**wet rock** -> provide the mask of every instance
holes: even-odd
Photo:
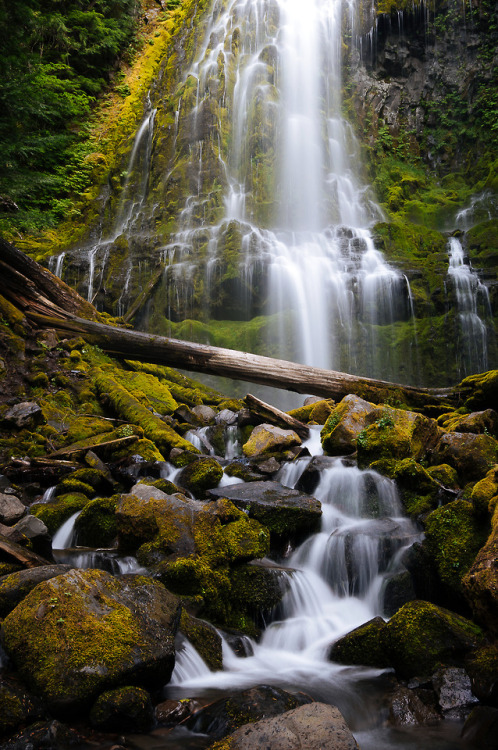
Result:
[[[292,430],[285,430],[270,424],[261,424],[254,428],[249,439],[243,446],[243,452],[248,457],[255,457],[271,453],[280,453],[296,445],[301,445],[301,438]]]
[[[228,409],[223,409],[216,415],[215,420],[216,424],[227,426],[233,425],[237,423],[238,418],[237,413],[232,411]]]
[[[489,435],[477,435],[469,433],[450,432],[443,435],[438,443],[429,454],[429,460],[432,465],[446,463],[455,468],[462,483],[477,481],[485,476],[489,470],[490,466],[498,462],[498,442]]]
[[[424,724],[428,725],[437,724],[441,718],[439,714],[421,701],[414,691],[404,687],[400,686],[390,698],[389,709],[389,723],[395,726],[406,726]]]
[[[281,464],[276,458],[272,456],[263,460],[256,460],[254,463],[257,469],[260,474],[269,475],[274,475],[281,468]]]
[[[154,722],[154,711],[149,693],[142,688],[131,686],[126,686],[102,693],[95,702],[90,712],[90,722],[94,727],[104,731],[135,732],[141,733],[149,731],[152,727]]]
[[[321,505],[318,500],[307,494],[283,486],[275,482],[250,482],[227,486],[209,491],[207,496],[215,498],[225,497],[232,501],[235,506],[247,512],[250,517],[257,520],[269,529],[272,534],[289,537],[294,540],[300,539],[319,528],[321,520]]]
[[[214,702],[196,712],[185,724],[193,731],[207,734],[214,739],[221,739],[238,728],[253,722],[270,717],[274,717],[311,702],[311,698],[302,694],[295,695],[287,692],[283,689],[261,685],[231,695]]]
[[[181,615],[180,626],[181,631],[194,647],[208,667],[213,671],[220,671],[223,667],[222,644],[221,638],[217,630],[210,624],[191,615],[184,610]]]
[[[5,678],[0,680],[0,736],[16,730],[19,726],[24,726],[42,717],[44,712],[41,704],[38,699],[28,693],[25,689],[19,682],[12,679]]]
[[[55,720],[47,723],[38,722],[34,724],[2,743],[2,750],[70,750],[71,747],[77,750],[86,744],[86,738],[71,728],[63,724]]]
[[[40,519],[33,515],[29,514],[22,518],[12,527],[0,526],[0,532],[12,542],[23,545],[29,544],[35,552],[50,559],[51,557],[51,537],[46,526]]]
[[[383,600],[383,610],[386,616],[390,617],[407,602],[417,599],[413,583],[412,575],[406,569],[390,576],[385,579],[382,592]]]
[[[357,438],[358,460],[359,465],[366,466],[380,459],[401,459],[412,458],[419,462],[427,453],[435,447],[442,433],[441,429],[434,420],[417,413],[382,407],[378,407],[368,414],[368,425]]]
[[[192,408],[192,413],[196,416],[199,421],[199,423],[205,425],[212,424],[217,416],[216,412],[213,408],[206,405],[197,405]]]
[[[23,402],[13,406],[7,411],[3,417],[3,421],[14,426],[19,429],[33,427],[39,424],[43,421],[43,415],[41,407],[35,402]]]
[[[328,659],[343,664],[350,664],[377,667],[383,667],[390,666],[390,659],[384,648],[382,635],[387,623],[380,617],[376,617],[342,637],[331,647]]]
[[[159,583],[142,576],[130,575],[117,579],[105,572],[96,570],[75,570],[37,585],[5,619],[2,626],[4,647],[25,681],[49,706],[53,712],[68,715],[72,712],[79,712],[104,689],[132,683],[148,687],[160,687],[169,681],[174,665],[174,639],[178,627],[180,612],[180,602]]]
[[[287,712],[279,716],[263,720],[243,726],[230,735],[230,750],[253,750],[258,747],[272,748],[270,750],[324,750],[358,750],[358,746],[339,710],[335,707],[320,703],[312,703]],[[213,750],[222,749],[222,743],[213,745]]]
[[[368,416],[376,409],[375,405],[350,393],[334,408],[327,420],[321,432],[322,444],[325,452],[331,455],[341,455],[354,452],[356,448],[356,443],[359,433],[369,425]]]
[[[189,490],[197,497],[204,497],[207,490],[216,487],[219,483],[223,475],[223,470],[220,464],[213,458],[206,457],[197,460],[184,467],[175,480],[180,487],[184,487]]]
[[[438,670],[433,677],[433,682],[438,698],[439,705],[444,716],[450,719],[458,719],[463,718],[476,703],[478,703],[478,699],[472,693],[470,677],[463,668],[450,667]]]
[[[472,659],[466,663],[466,668],[471,680],[473,694],[483,702],[498,707],[498,642],[485,644],[474,653]]]
[[[391,663],[400,677],[409,678],[417,675],[432,674],[439,664],[458,665],[482,642],[482,634],[478,627],[468,620],[431,603],[417,600],[406,604],[390,619],[382,633],[382,641]]]
[[[498,736],[498,709],[488,706],[478,706],[473,709],[469,715],[463,727],[461,736],[464,741],[469,743],[473,746],[481,748],[481,750],[495,750],[498,746],[497,738]]]
[[[310,494],[314,492],[320,481],[322,471],[327,468],[331,467],[337,460],[336,458],[329,456],[314,456],[302,474],[296,485],[296,489]]]
[[[16,607],[33,588],[41,582],[45,581],[68,572],[72,567],[68,565],[46,565],[19,571],[0,578],[0,617],[3,618]]]
[[[156,706],[154,713],[156,721],[160,724],[173,726],[178,724],[183,721],[199,708],[199,703],[192,699],[188,699],[174,700],[172,699],[164,701]]]
[[[0,493],[0,523],[9,526],[11,526],[21,519],[26,513],[26,507],[15,495]]]

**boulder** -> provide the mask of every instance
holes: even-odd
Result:
[[[492,465],[498,462],[498,441],[486,434],[478,435],[470,433],[462,433],[453,432],[443,434],[435,447],[429,452],[429,462],[434,465],[446,463],[456,469],[462,486],[467,482],[480,480],[486,475]]]
[[[18,682],[11,678],[2,678],[0,681],[0,736],[4,735],[15,730],[20,727],[39,719],[43,716],[43,709],[38,699],[28,693],[24,687]]]
[[[154,721],[154,711],[149,693],[142,688],[134,686],[127,686],[108,691],[101,694],[93,705],[89,716],[92,726],[102,731],[130,732],[141,733],[147,732],[152,728]]]
[[[371,463],[370,467],[396,481],[405,510],[412,518],[416,518],[441,504],[454,499],[456,492],[444,486],[419,463],[412,458],[406,458],[399,460],[385,458]]]
[[[4,422],[20,429],[33,427],[41,423],[44,419],[41,407],[35,402],[23,402],[17,404],[12,407],[4,414],[3,419]]]
[[[271,533],[280,537],[290,538],[294,541],[302,538],[319,529],[321,521],[321,503],[313,497],[297,490],[285,487],[276,482],[259,482],[239,483],[208,491],[208,496],[214,498],[223,497],[227,498],[237,507],[248,513],[249,517],[257,520],[269,529]]]
[[[118,498],[116,495],[112,497],[96,498],[88,502],[76,519],[74,529],[75,537],[77,545],[95,548],[102,547],[110,547],[114,544],[117,534],[116,509]]]
[[[373,404],[353,394],[349,394],[334,408],[327,420],[321,432],[322,445],[325,452],[330,455],[342,455],[354,452],[356,448],[356,443],[358,436],[371,422],[366,419],[377,407]]]
[[[481,748],[484,750],[492,750],[497,747],[496,739],[498,735],[498,709],[488,706],[477,706],[471,712],[467,718],[461,733],[462,739],[471,746]]]
[[[384,581],[382,590],[383,602],[383,612],[387,617],[391,617],[404,604],[417,598],[415,590],[412,576],[408,570],[403,570],[387,576]]]
[[[471,682],[470,678],[465,669],[454,667],[446,667],[438,670],[434,676],[432,681],[436,691],[440,708],[445,718],[450,719],[460,719],[464,718],[475,704],[479,702],[477,697],[472,693]]]
[[[223,469],[216,459],[208,457],[204,457],[194,461],[188,465],[184,467],[175,480],[178,485],[187,489],[196,497],[203,498],[207,490],[217,487],[223,475]]]
[[[311,698],[302,694],[294,695],[280,688],[261,685],[242,691],[233,693],[228,697],[216,701],[199,710],[187,720],[186,724],[193,732],[207,734],[213,739],[221,739],[238,728],[256,721],[277,716],[303,705],[311,703]]]
[[[247,442],[244,444],[242,449],[245,456],[252,458],[275,453],[281,453],[296,445],[301,445],[301,440],[297,433],[292,430],[285,430],[270,424],[261,424],[254,428]]]
[[[439,714],[430,707],[423,703],[414,691],[400,685],[389,700],[389,724],[397,727],[423,724],[428,725],[437,724],[441,718]]]
[[[369,425],[357,436],[358,463],[363,466],[367,466],[380,459],[398,459],[412,458],[419,462],[427,453],[435,447],[442,434],[442,430],[437,424],[435,420],[414,412],[382,407],[373,410],[368,416]]]
[[[44,565],[15,572],[0,578],[0,618],[3,618],[16,607],[33,588],[43,581],[45,581],[68,572],[72,567],[68,565]]]
[[[439,417],[437,421],[445,430],[452,432],[498,435],[498,413],[493,409],[487,409],[482,411],[474,412],[470,414],[464,415],[455,412]]]
[[[482,641],[481,631],[474,623],[449,611],[428,602],[418,600],[406,604],[391,618],[382,631],[382,643],[389,658],[390,664],[401,678],[409,678],[417,675],[432,674],[441,664],[460,665],[463,661]]]
[[[498,634],[498,510],[494,511],[492,531],[484,546],[479,551],[473,563],[462,581],[463,590],[466,598],[470,604],[476,618],[494,633]]]
[[[498,502],[498,463],[487,472],[486,476],[474,485],[470,498],[476,513],[485,517],[489,514],[493,514],[495,508]]]
[[[211,407],[206,405],[201,404],[193,407],[191,411],[195,415],[198,420],[200,424],[206,425],[211,424],[214,422],[217,415],[215,410]]]
[[[0,493],[0,523],[8,526],[12,526],[26,514],[26,506],[14,495]]]
[[[208,667],[213,671],[219,671],[223,669],[222,640],[216,628],[210,624],[189,614],[186,610],[183,610],[181,615],[180,626],[181,631],[194,647]]]
[[[230,750],[253,750],[258,747],[274,750],[330,750],[358,750],[358,745],[340,712],[336,707],[320,703],[313,703],[296,708],[281,715],[242,726],[229,736]],[[212,750],[222,750],[226,745],[223,740],[212,745]]]
[[[48,722],[36,722],[7,740],[2,745],[2,750],[67,750],[71,748],[80,748],[88,744],[88,738],[81,735],[80,733],[56,720]]]
[[[156,721],[160,724],[168,726],[173,726],[182,722],[199,708],[199,703],[193,699],[187,699],[178,700],[170,699],[162,702],[155,707],[154,713]]]
[[[376,617],[351,631],[334,643],[330,650],[328,659],[341,664],[348,664],[361,665],[381,668],[390,666],[390,659],[384,648],[382,635],[387,623],[380,617]]]
[[[465,665],[471,679],[472,688],[473,694],[483,702],[491,705],[498,706],[498,642],[494,642],[485,644],[474,652],[471,660]]]
[[[174,665],[174,640],[180,617],[180,602],[159,583],[143,576],[128,575],[117,579],[102,570],[72,570],[65,574],[38,584],[4,620],[2,628],[4,648],[28,686],[40,695],[54,713],[67,714],[81,711],[104,690],[132,683],[149,687],[160,687],[169,681]]]
[[[0,532],[12,542],[25,546],[29,545],[35,552],[51,560],[51,538],[47,528],[42,520],[33,515],[29,514],[24,516],[13,526],[0,526]]]

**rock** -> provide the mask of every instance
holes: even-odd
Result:
[[[103,731],[131,732],[142,733],[147,732],[152,728],[154,721],[154,711],[150,696],[145,689],[133,686],[126,686],[102,693],[93,705],[89,716],[92,726]]]
[[[201,498],[205,496],[207,490],[217,487],[223,475],[223,469],[216,459],[209,457],[205,457],[197,460],[184,467],[175,480],[178,485],[187,489],[195,496]]]
[[[280,715],[298,707],[312,702],[311,698],[302,694],[294,695],[280,688],[261,685],[242,691],[233,693],[228,697],[213,702],[197,711],[185,724],[196,733],[208,734],[212,739],[221,739],[238,728],[256,721]]]
[[[46,565],[19,571],[0,578],[0,618],[3,618],[16,607],[33,588],[41,582],[45,581],[68,572],[72,567],[68,565]]]
[[[223,667],[222,642],[218,631],[210,624],[191,615],[183,609],[179,626],[181,631],[194,647],[208,667],[213,671],[221,671]]]
[[[292,430],[285,430],[270,424],[261,424],[254,428],[248,440],[242,447],[243,453],[248,457],[255,457],[275,453],[281,453],[296,445],[301,445],[301,438]]]
[[[390,698],[389,707],[389,723],[394,726],[406,726],[423,724],[428,725],[437,724],[441,718],[439,714],[421,701],[415,692],[405,687],[400,686]]]
[[[253,750],[258,747],[273,750],[329,750],[359,750],[356,741],[347,726],[339,710],[335,707],[320,703],[313,703],[302,706],[278,716],[243,726],[230,735],[230,750]],[[212,746],[212,750],[221,750],[224,746],[222,741]]]
[[[26,507],[16,496],[8,494],[0,493],[0,523],[11,526],[21,519],[26,513]]]
[[[373,461],[381,459],[398,459],[412,458],[419,462],[427,453],[435,447],[442,433],[441,429],[434,420],[417,413],[383,407],[378,407],[368,414],[369,425],[357,436],[358,463],[362,466],[371,465]]]
[[[4,735],[41,718],[43,715],[43,709],[39,701],[28,693],[23,686],[13,679],[6,678],[0,680],[0,736]]]
[[[213,498],[226,497],[237,507],[247,512],[249,517],[257,520],[269,529],[271,533],[281,537],[289,538],[295,541],[301,539],[319,528],[321,521],[321,504],[313,497],[293,489],[285,487],[275,482],[251,482],[232,485],[209,491],[208,496]]]
[[[480,629],[470,621],[451,612],[428,602],[418,600],[406,604],[391,618],[382,631],[382,642],[391,664],[398,675],[404,678],[433,673],[440,664],[457,665],[477,647],[483,639]]]
[[[437,506],[455,499],[456,493],[450,489],[445,487],[420,464],[412,458],[406,458],[397,461],[386,458],[372,462],[370,467],[396,481],[396,485],[399,490],[402,501],[406,511],[412,518],[416,518]]]
[[[320,482],[322,471],[332,466],[338,460],[334,457],[322,455],[323,456],[314,456],[308,464],[298,481],[295,487],[297,489],[308,494],[312,494]]]
[[[199,703],[192,699],[188,699],[175,700],[171,699],[163,702],[157,705],[154,712],[156,721],[160,724],[167,725],[176,725],[182,722],[199,708]]]
[[[461,736],[464,741],[474,747],[478,747],[482,750],[495,750],[498,746],[497,738],[498,736],[498,709],[487,706],[478,706],[472,710],[467,719],[462,730]]]
[[[413,582],[412,576],[409,571],[405,570],[388,576],[385,579],[382,592],[383,598],[383,612],[387,617],[391,617],[404,604],[417,598]]]
[[[462,415],[455,412],[448,415],[444,415],[438,419],[438,423],[442,425],[445,430],[453,432],[466,433],[498,435],[498,413],[493,409],[485,409],[487,410],[472,413],[467,415]]]
[[[269,475],[274,475],[280,469],[281,465],[279,461],[273,456],[262,460],[256,460],[253,462],[257,469],[260,474]]]
[[[12,527],[0,526],[0,532],[12,542],[25,546],[29,544],[35,552],[51,560],[51,537],[46,526],[40,519],[33,515],[29,514],[22,518]]]
[[[41,408],[36,402],[22,402],[10,408],[3,417],[3,421],[14,426],[19,429],[34,427],[43,421],[43,413]]]
[[[455,468],[462,484],[472,481],[477,481],[485,476],[493,464],[498,463],[498,441],[488,435],[477,435],[469,433],[462,433],[452,432],[442,435],[438,443],[431,451],[429,455],[429,460],[432,465],[446,463]]]
[[[473,409],[489,408],[498,409],[498,370],[494,369],[486,372],[473,375],[466,377],[459,385],[471,394],[465,403],[466,408]]]
[[[237,413],[232,411],[228,409],[224,409],[216,414],[215,421],[216,424],[227,426],[233,425],[237,423]]]
[[[75,537],[77,545],[95,548],[102,547],[110,547],[114,544],[117,534],[116,509],[118,495],[113,497],[95,498],[87,503],[80,514],[76,519],[74,529]]]
[[[376,617],[348,633],[333,644],[328,655],[329,660],[344,664],[350,664],[377,667],[385,667],[390,666],[390,659],[384,648],[382,635],[387,623],[380,617]]]
[[[40,519],[46,526],[50,534],[54,535],[64,522],[77,512],[82,510],[89,501],[86,495],[79,493],[70,493],[59,497],[53,501],[45,503],[35,503],[30,508],[30,513]]]
[[[496,465],[488,471],[485,477],[475,484],[472,490],[470,498],[476,512],[487,519],[488,514],[492,514],[498,502],[498,465]]]
[[[203,404],[192,407],[192,412],[197,418],[199,422],[204,425],[212,424],[214,422],[217,415],[216,411],[211,407]]]
[[[478,703],[478,699],[472,693],[470,677],[463,668],[449,667],[437,671],[433,678],[433,682],[438,698],[439,705],[445,718],[452,719],[460,719],[465,717],[473,706]]]
[[[74,747],[77,750],[83,746],[87,745],[87,739],[71,728],[55,720],[50,722],[38,722],[34,724],[2,743],[2,750],[69,750]]]
[[[142,576],[128,575],[118,579],[101,570],[74,570],[37,585],[4,620],[2,628],[4,646],[24,680],[48,705],[53,712],[67,715],[73,712],[79,712],[103,690],[132,682],[147,687],[160,687],[169,681],[174,665],[174,638],[178,627],[180,612],[180,602],[159,583]]]
[[[493,643],[488,643],[476,650],[471,659],[466,664],[467,671],[471,679],[472,691],[476,697],[483,702],[491,705],[498,706],[498,641]]]
[[[367,417],[376,409],[375,405],[350,393],[334,408],[327,420],[321,432],[322,444],[325,452],[331,455],[341,455],[354,452],[356,448],[356,441],[361,431],[372,422],[367,422]]]
[[[462,580],[462,584],[465,596],[471,606],[477,620],[483,623],[493,633],[498,633],[498,510],[494,511],[492,531],[486,543],[478,553],[470,569]]]

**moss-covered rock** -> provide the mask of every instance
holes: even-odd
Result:
[[[41,582],[45,581],[68,572],[72,566],[66,565],[42,565],[37,567],[23,570],[11,573],[0,578],[0,617],[3,618],[17,606],[31,590]]]
[[[95,496],[95,491],[93,486],[73,477],[68,477],[64,479],[57,485],[55,493],[56,497],[69,494],[83,494],[89,499]]]
[[[381,617],[377,617],[354,629],[334,643],[329,653],[329,660],[344,664],[353,664],[377,667],[386,667],[391,665],[389,656],[384,649],[382,634],[387,625]]]
[[[447,431],[466,433],[498,435],[498,413],[493,409],[488,409],[463,415],[457,412],[441,415],[437,421]]]
[[[485,703],[497,705],[498,701],[498,640],[490,643],[486,643],[475,651],[467,666],[467,670],[471,678],[472,690],[475,696]]]
[[[400,492],[406,512],[412,517],[416,518],[436,507],[442,496],[442,486],[423,466],[412,458],[406,458],[398,461],[387,459],[381,459],[372,463],[371,468],[395,480]]]
[[[492,370],[487,372],[473,375],[467,377],[454,389],[458,392],[462,392],[468,397],[464,405],[469,409],[498,409],[498,370]]]
[[[438,464],[438,465],[426,467],[428,474],[443,486],[454,489],[458,488],[458,475],[455,469],[447,464]]]
[[[143,685],[161,686],[169,680],[174,664],[174,639],[180,616],[179,603],[159,582],[139,576],[129,576],[120,581],[104,571],[89,570],[70,572],[39,584],[4,620],[2,630],[4,647],[25,681],[56,713],[82,709],[104,689],[133,682]]]
[[[116,495],[109,498],[96,498],[88,502],[76,520],[74,529],[78,546],[97,547],[109,547],[113,545],[117,535],[117,525],[115,512],[119,496]]]
[[[470,481],[477,481],[484,477],[494,464],[498,462],[498,441],[486,434],[477,435],[469,433],[459,433],[453,432],[443,434],[438,443],[431,452],[429,459],[430,463],[434,465],[446,463],[456,469],[462,487]]]
[[[324,425],[334,409],[336,405],[332,399],[325,399],[323,400],[319,400],[301,407],[289,411],[288,414],[298,420],[305,423],[311,423],[319,425]]]
[[[213,671],[220,671],[223,667],[222,644],[221,638],[217,630],[210,624],[191,615],[184,609],[182,612],[180,623],[180,630],[186,637],[194,647],[207,665]]]
[[[435,421],[420,414],[387,407],[382,407],[374,410],[368,415],[370,426],[366,427],[357,437],[358,462],[361,466],[370,465],[373,461],[385,458],[397,459],[412,458],[419,461],[435,446],[441,434],[441,430]]]
[[[89,501],[88,497],[84,494],[79,493],[69,493],[58,497],[55,501],[47,503],[39,503],[33,504],[30,508],[31,513],[42,520],[49,532],[53,535],[62,525],[67,520],[75,513],[83,509]]]
[[[478,553],[471,567],[462,582],[465,595],[471,606],[476,618],[494,633],[498,633],[498,511],[496,508],[492,520],[492,531],[485,544]]]
[[[43,708],[38,700],[27,692],[24,687],[12,679],[0,679],[0,735],[4,735],[35,721],[43,716]]]
[[[213,458],[205,457],[197,460],[184,467],[176,479],[179,485],[191,491],[193,495],[200,498],[204,497],[207,490],[217,487],[223,475],[223,470],[220,464]]]
[[[350,393],[333,409],[321,432],[321,438],[324,451],[330,455],[341,455],[356,451],[356,439],[369,423],[366,418],[376,409],[375,405]]]
[[[285,430],[270,424],[262,424],[257,426],[253,429],[249,438],[242,448],[245,456],[250,457],[257,457],[276,453],[280,453],[296,445],[301,445],[301,440],[297,434],[292,430]]]
[[[425,539],[424,544],[436,567],[441,581],[459,594],[462,593],[461,579],[468,572],[478,552],[485,542],[488,534],[488,527],[480,523],[474,511],[472,504],[460,498],[435,510],[425,520]]]
[[[425,601],[418,600],[406,604],[390,619],[382,633],[382,641],[391,663],[400,677],[407,678],[432,674],[442,664],[459,665],[482,641],[482,632],[474,623],[447,610]]]
[[[475,484],[471,492],[470,498],[476,512],[485,517],[493,514],[495,505],[494,499],[498,496],[498,465],[495,465],[486,475],[485,477]]]
[[[154,713],[151,698],[148,692],[142,688],[134,686],[127,686],[108,691],[101,694],[92,707],[89,716],[92,726],[102,731],[110,731],[144,733],[152,728],[154,721]]]

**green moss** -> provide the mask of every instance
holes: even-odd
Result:
[[[187,488],[197,497],[204,497],[206,490],[217,487],[223,475],[223,470],[219,463],[213,458],[200,458],[184,467],[178,479],[179,483]]]
[[[87,498],[91,498],[95,496],[95,491],[93,486],[75,478],[73,474],[69,477],[64,479],[57,485],[55,494],[58,496],[69,494],[83,494],[87,496]]]
[[[461,592],[461,579],[469,570],[479,550],[485,542],[490,529],[478,522],[471,504],[464,500],[456,500],[432,512],[426,519],[426,541],[427,549],[435,563],[441,581],[457,591]]]
[[[49,532],[53,535],[62,525],[67,520],[75,513],[83,509],[89,501],[87,496],[83,494],[72,493],[58,497],[56,501],[48,503],[41,503],[35,504],[30,507],[30,512],[41,520],[46,526]]]
[[[220,636],[214,628],[203,621],[192,616],[184,609],[182,612],[180,623],[180,629],[183,633],[196,649],[210,669],[213,671],[221,671],[223,667],[221,640]]]
[[[112,450],[113,460],[117,461],[132,456],[140,456],[144,461],[152,463],[157,462],[161,462],[165,460],[163,455],[152,441],[147,439],[140,439],[127,446]]]
[[[491,408],[498,409],[498,370],[492,370],[487,372],[466,377],[459,385],[455,387],[455,391],[466,398],[465,405],[469,410]]]
[[[447,464],[442,464],[429,467],[427,469],[428,474],[445,487],[454,488],[458,488],[458,476],[455,469]]]
[[[329,655],[330,660],[342,664],[352,664],[376,667],[383,667],[390,666],[390,660],[385,650],[382,638],[383,631],[386,626],[382,618],[376,617],[352,631],[337,641],[333,646]]]
[[[117,526],[115,514],[117,502],[120,496],[114,496],[109,498],[96,498],[88,502],[76,520],[75,527],[77,542],[78,546],[97,547],[111,547],[117,535]]]
[[[147,732],[153,726],[153,710],[150,695],[145,689],[134,686],[127,686],[104,692],[100,695],[91,710],[89,716],[91,724],[98,729],[110,731]]]
[[[472,490],[470,499],[477,515],[485,517],[490,514],[490,503],[494,497],[498,495],[498,465],[495,465],[486,475],[483,479],[476,483]]]

